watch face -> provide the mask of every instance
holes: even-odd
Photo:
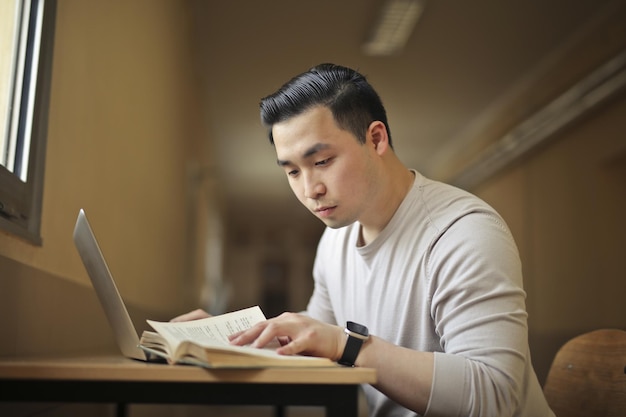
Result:
[[[354,322],[348,321],[346,326],[349,331],[360,334],[364,336],[368,336],[368,328],[365,326]]]

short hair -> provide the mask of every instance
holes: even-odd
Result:
[[[261,120],[265,126],[269,127],[269,143],[274,144],[272,129],[273,125],[298,115],[316,106],[324,106],[330,109],[335,121],[339,127],[354,134],[360,143],[365,143],[367,130],[372,121],[381,121],[385,125],[391,147],[391,135],[387,120],[386,111],[379,96],[363,75],[353,69],[330,63],[325,63],[316,66],[301,74],[294,77],[274,93],[262,99],[260,105]]]

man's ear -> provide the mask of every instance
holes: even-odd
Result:
[[[375,151],[380,155],[385,153],[389,147],[389,140],[385,124],[380,121],[374,121],[369,125],[368,129],[367,134],[371,139],[374,146]]]

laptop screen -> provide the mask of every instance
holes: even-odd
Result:
[[[108,320],[112,328],[116,342],[124,356],[135,359],[147,360],[146,353],[138,347],[139,341],[138,335],[128,312],[111,274],[88,221],[85,212],[81,208],[76,221],[73,236],[75,244]]]

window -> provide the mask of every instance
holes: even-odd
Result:
[[[0,0],[0,228],[27,239],[36,244],[41,244],[40,225],[48,108],[51,74],[52,52],[56,5],[56,0]]]

